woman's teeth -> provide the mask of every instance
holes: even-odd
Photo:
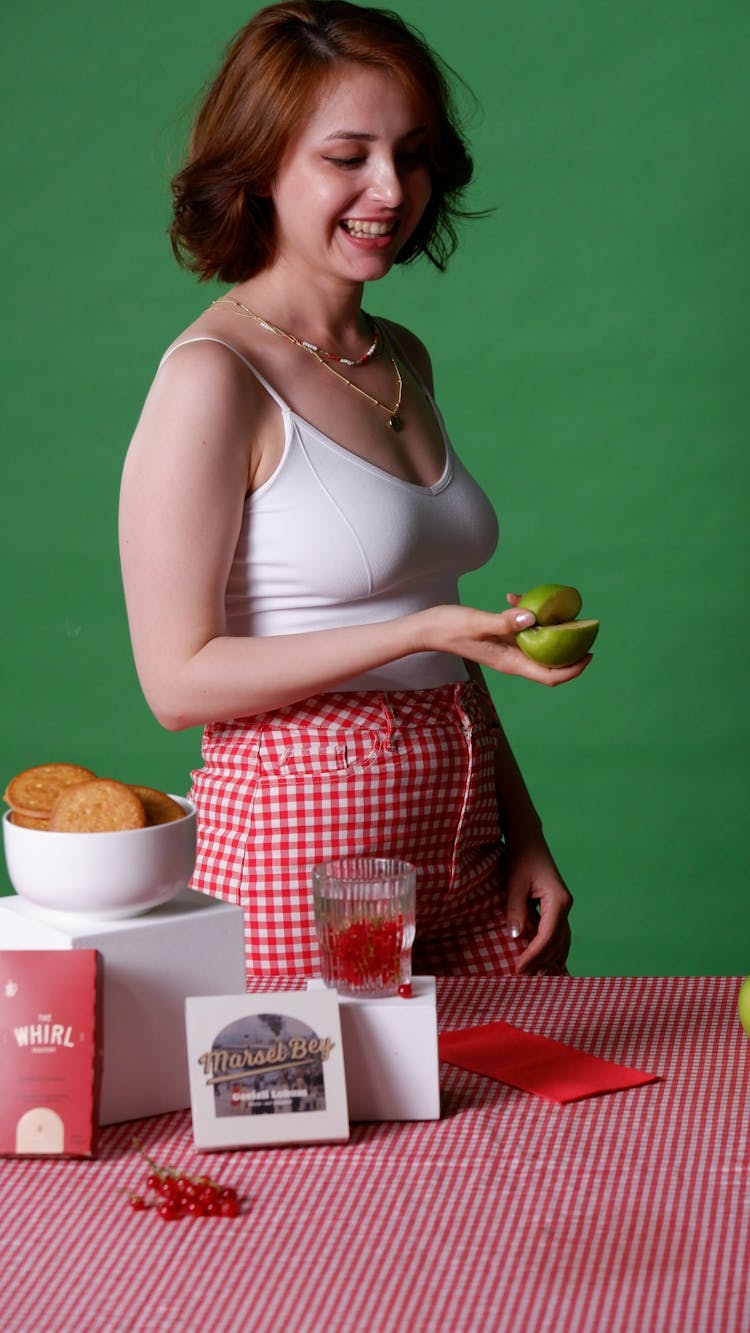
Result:
[[[389,235],[395,225],[392,221],[386,222],[367,221],[358,219],[347,219],[342,222],[342,226],[353,236],[374,237]]]

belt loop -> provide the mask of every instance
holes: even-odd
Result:
[[[391,699],[388,693],[384,691],[381,695],[382,733],[385,747],[392,748],[396,743],[399,729]]]
[[[456,718],[465,736],[469,736],[471,732],[471,718],[466,687],[472,682],[459,680],[452,683],[453,706]]]

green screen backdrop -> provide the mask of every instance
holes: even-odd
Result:
[[[552,692],[516,679],[493,679],[493,694],[576,902],[571,970],[580,974],[743,973],[750,970],[747,852],[748,663],[746,513],[748,478],[748,112],[750,12],[744,0],[667,0],[610,7],[593,0],[454,5],[442,0],[405,0],[399,12],[423,31],[475,93],[461,96],[478,168],[470,203],[490,215],[463,227],[462,247],[444,276],[420,265],[395,273],[366,297],[369,308],[408,323],[431,346],[440,401],[455,445],[495,501],[503,533],[493,562],[464,582],[463,597],[487,608],[503,607],[505,594],[546,580],[576,583],[602,626],[594,664],[581,680]],[[0,45],[5,106],[2,363],[4,649],[2,781],[30,764],[66,759],[118,778],[185,792],[199,753],[199,731],[168,735],[150,716],[139,692],[128,641],[116,546],[117,493],[124,452],[160,353],[216,292],[177,270],[167,244],[168,180],[177,166],[194,99],[253,5],[134,0],[117,8],[70,0],[66,5],[3,6]]]

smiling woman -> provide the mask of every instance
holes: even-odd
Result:
[[[432,973],[564,971],[571,899],[542,836],[541,825],[482,681],[481,666],[551,685],[573,680],[587,664],[548,670],[523,655],[514,636],[535,618],[529,610],[489,613],[459,605],[458,578],[488,561],[498,539],[495,512],[454,451],[434,402],[429,355],[413,333],[362,310],[363,286],[421,254],[442,267],[456,244],[454,224],[472,163],[455,123],[445,77],[426,43],[394,15],[336,0],[294,0],[262,10],[236,38],[198,116],[186,165],[175,180],[172,239],[176,254],[202,278],[217,276],[235,284],[172,343],[159,367],[126,459],[121,496],[121,554],[131,634],[140,681],[153,712],[168,729],[204,723],[203,767],[192,776],[199,823],[195,887],[244,907],[248,972],[290,978],[320,971],[309,878],[314,864],[345,854],[408,859],[418,869],[416,966]]]

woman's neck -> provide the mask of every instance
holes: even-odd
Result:
[[[228,295],[246,305],[257,314],[300,339],[344,352],[354,351],[368,333],[369,327],[361,309],[363,284],[313,284],[308,279],[304,285],[295,283],[272,269],[232,288]]]

